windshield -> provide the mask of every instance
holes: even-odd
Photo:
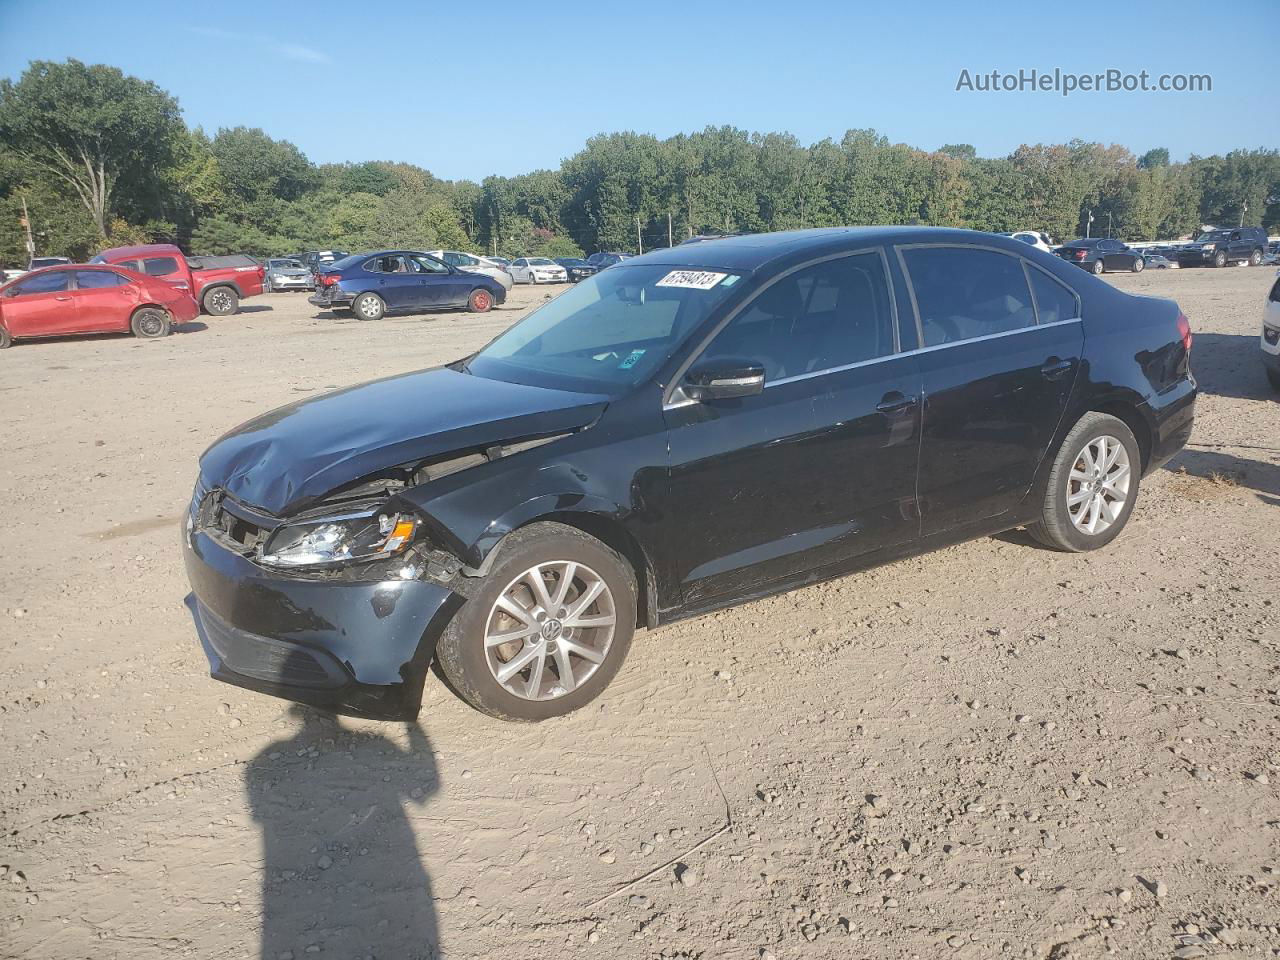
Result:
[[[544,258],[529,258],[527,262],[531,265],[556,265],[550,259]]]
[[[36,269],[48,266],[59,265],[70,262],[67,259],[54,257],[52,258],[35,258],[30,261],[30,269]]]
[[[1209,242],[1223,240],[1227,239],[1228,235],[1226,231],[1217,231],[1213,232],[1208,232],[1201,235],[1197,238],[1197,242]]]
[[[652,375],[685,339],[727,296],[741,276],[718,271],[684,270],[658,265],[637,265],[610,270],[590,277],[536,311],[497,338],[468,362],[467,370],[477,376],[548,386],[618,393]]]
[[[273,268],[288,269],[302,269],[302,265],[297,260],[283,259],[274,259],[269,261],[268,265]]]

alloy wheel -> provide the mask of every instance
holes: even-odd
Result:
[[[231,295],[224,289],[217,289],[209,296],[209,302],[213,310],[220,313],[230,309],[231,303]]]
[[[617,621],[614,598],[606,582],[590,567],[574,561],[548,561],[529,568],[512,580],[494,602],[486,622],[484,637],[485,659],[493,678],[508,692],[524,700],[552,700],[567,695],[589,679],[605,660],[613,640]]]
[[[1101,435],[1085,444],[1068,474],[1067,487],[1067,510],[1073,525],[1084,534],[1092,536],[1103,532],[1119,519],[1129,497],[1131,474],[1130,458],[1122,441],[1110,435]]]

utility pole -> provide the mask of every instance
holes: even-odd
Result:
[[[670,247],[674,246],[673,242],[672,221],[672,216],[671,212],[668,212],[668,246]]]
[[[1248,209],[1247,201],[1241,201],[1241,211],[1239,227],[1243,227],[1243,221],[1246,213]]]
[[[1112,234],[1112,212],[1108,210],[1108,224],[1107,237],[1110,238]]]
[[[1086,239],[1090,238],[1091,234],[1090,230],[1092,222],[1094,222],[1094,218],[1090,209],[1086,209]]]
[[[28,254],[28,261],[35,256],[35,245],[31,228],[28,210],[25,199],[25,194],[21,195],[22,203],[22,225],[24,226],[26,234],[26,247]]]
[[[636,217],[637,243],[639,254],[643,255],[643,247],[641,235],[640,217]]]

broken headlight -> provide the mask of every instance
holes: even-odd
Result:
[[[404,551],[410,543],[417,528],[417,520],[413,515],[386,511],[372,511],[363,513],[328,516],[288,524],[278,529],[264,545],[260,559],[263,564],[278,567],[308,567],[325,566],[387,558]]]

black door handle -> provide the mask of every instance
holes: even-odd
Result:
[[[907,396],[898,391],[892,391],[885,394],[881,401],[877,404],[876,409],[884,414],[891,414],[900,412],[915,406],[919,399],[914,396]]]
[[[1060,379],[1074,367],[1074,361],[1069,359],[1063,360],[1056,357],[1050,357],[1041,368],[1042,375],[1047,379],[1054,380]]]

